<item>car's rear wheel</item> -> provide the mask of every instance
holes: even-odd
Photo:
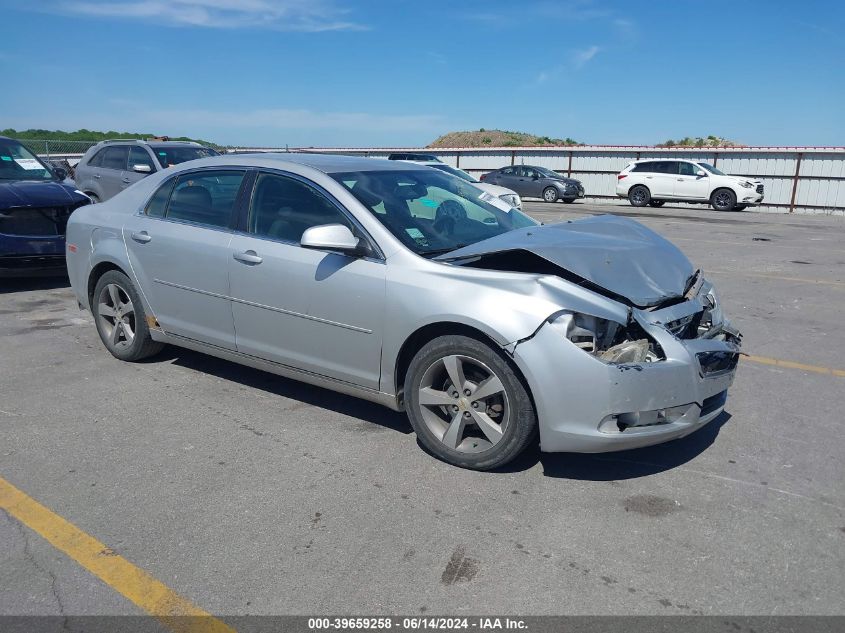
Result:
[[[658,208],[662,207],[665,203],[665,201],[661,200],[653,200],[653,199],[648,202],[649,206],[653,207]]]
[[[710,203],[714,210],[721,211],[728,211],[733,210],[736,205],[736,196],[734,192],[729,189],[724,188],[722,189],[717,189],[711,196]]]
[[[637,207],[642,207],[648,205],[651,199],[650,192],[644,185],[636,185],[629,190],[628,198],[631,205]]]
[[[478,340],[463,336],[442,336],[426,344],[411,361],[405,381],[406,404],[408,416],[421,444],[438,458],[457,466],[479,470],[487,470],[504,465],[519,455],[535,437],[537,426],[535,409],[526,388],[512,366],[500,352]]]
[[[736,205],[735,205],[733,209],[735,211],[742,211],[746,209],[748,205],[740,204]]]
[[[558,197],[558,192],[556,188],[552,187],[548,187],[544,189],[542,195],[545,202],[553,203],[557,201]]]
[[[152,340],[141,300],[134,286],[128,277],[120,271],[112,270],[102,275],[95,286],[92,307],[97,330],[104,345],[113,356],[123,361],[137,361],[156,354],[163,348],[163,344]]]

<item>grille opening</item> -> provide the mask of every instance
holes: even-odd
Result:
[[[16,208],[0,211],[0,233],[7,235],[49,237],[65,236],[68,219],[75,207],[44,207],[42,208]]]

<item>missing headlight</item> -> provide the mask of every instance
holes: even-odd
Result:
[[[578,348],[608,364],[620,364],[649,362],[662,358],[662,350],[649,338],[638,324],[631,322],[626,326],[611,320],[575,312],[562,311],[549,320],[550,325],[564,336]]]

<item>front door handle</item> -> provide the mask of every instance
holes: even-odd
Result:
[[[234,253],[233,255],[234,259],[244,263],[252,265],[256,265],[262,263],[263,258],[257,255],[255,251],[249,250],[241,253]]]
[[[93,177],[98,179],[102,176],[99,174],[93,174]]]
[[[145,231],[141,231],[139,232],[135,232],[131,233],[131,238],[135,241],[143,244],[151,241],[152,237]]]

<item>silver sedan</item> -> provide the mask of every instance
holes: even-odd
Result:
[[[436,456],[457,466],[489,470],[511,461],[539,437],[541,451],[611,451],[661,443],[696,431],[722,412],[737,365],[740,335],[725,319],[713,287],[676,247],[635,221],[607,216],[543,226],[487,193],[450,174],[402,162],[317,154],[224,156],[198,160],[151,175],[105,203],[83,207],[72,214],[67,231],[67,266],[79,306],[92,311],[103,345],[117,358],[132,362],[156,354],[165,343],[185,347],[406,411],[419,440]]]

